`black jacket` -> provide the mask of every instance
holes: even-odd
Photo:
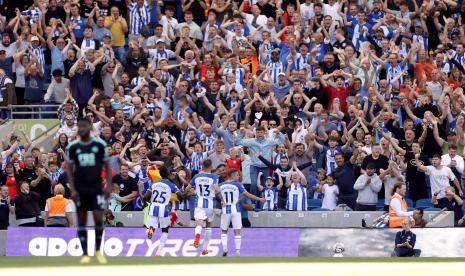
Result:
[[[36,217],[40,215],[40,210],[39,205],[38,203],[40,199],[40,195],[37,193],[33,192],[29,192],[29,194],[25,194],[21,192],[14,198],[13,203],[15,207],[16,219],[22,219]]]

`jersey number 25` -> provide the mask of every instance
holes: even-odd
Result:
[[[159,192],[156,190],[153,191],[154,195],[153,201],[154,203],[165,204],[166,202],[166,193],[165,191]]]

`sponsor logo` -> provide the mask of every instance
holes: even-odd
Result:
[[[75,238],[68,240],[57,237],[37,237],[30,240],[28,247],[29,253],[33,256],[81,256],[83,253],[79,239]],[[128,239],[124,241],[116,237],[111,237],[103,242],[101,248],[105,255],[110,257],[123,256],[136,256],[135,252],[141,252],[146,257],[154,256],[159,246],[159,240],[152,240],[136,238],[132,239]],[[193,239],[186,240],[178,239],[168,239],[162,252],[162,256],[178,256],[191,257],[198,256],[199,250],[195,248]],[[209,254],[206,256],[216,256],[220,253],[221,240],[217,239],[211,239],[208,248]],[[89,254],[92,255],[95,247],[94,238],[95,233],[92,229],[88,231],[89,237],[88,246]]]

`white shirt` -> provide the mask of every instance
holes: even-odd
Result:
[[[156,41],[160,39],[161,39],[166,43],[164,44],[169,45],[171,43],[171,39],[170,41],[169,38],[164,35],[163,35],[160,37],[158,37],[154,35],[155,36],[151,36],[147,39],[146,44],[147,47],[151,47],[156,46]]]
[[[173,18],[169,19],[165,16],[161,16],[163,17],[159,20],[159,25],[160,23],[163,27],[163,34],[164,36],[168,36],[168,32],[170,33],[173,38],[175,35],[173,31],[177,29],[178,23],[177,19]],[[170,24],[172,28],[168,28],[168,27]]]
[[[258,15],[256,22],[257,25],[261,26],[265,26],[267,22],[267,17],[264,15]],[[252,24],[254,17],[254,15],[250,14],[246,14],[246,21],[248,26],[251,30],[255,30],[256,29]]]
[[[449,154],[443,154],[441,158],[441,165],[446,166],[448,166],[451,162],[452,160],[456,161],[456,169],[462,176],[464,169],[464,160],[462,156],[456,155],[452,158],[451,157]]]
[[[302,143],[305,145],[306,145],[305,140],[305,136],[306,136],[308,132],[306,128],[302,126],[299,130],[294,130],[294,132],[292,134],[292,143],[294,144],[298,143]]]
[[[333,22],[336,20],[341,19],[340,15],[338,13],[339,7],[339,3],[337,2],[335,2],[335,4],[331,6],[332,5],[326,4],[324,4],[323,7],[323,15],[330,15],[332,18]]]
[[[203,35],[200,28],[195,22],[191,22],[190,24],[187,24],[185,21],[177,26],[177,30],[178,34],[181,34],[182,29],[184,26],[188,26],[190,31],[189,35],[192,39],[193,38],[200,40],[203,40]]]
[[[327,208],[325,209],[333,210],[336,208],[337,204],[337,194],[335,193],[339,193],[339,191],[338,186],[334,184],[335,185],[329,186],[328,184],[324,184],[323,187],[323,192],[324,196],[322,204],[322,208]]]
[[[306,3],[302,3],[300,6],[301,15],[302,17],[307,23],[309,19],[310,19],[315,15],[314,12],[314,4],[312,3],[311,2],[308,6]]]
[[[10,43],[8,46],[4,46],[3,43],[0,42],[0,50],[5,50],[6,54],[6,58],[11,57],[12,57],[16,54],[18,50],[17,46],[17,42]]]
[[[445,197],[445,188],[449,187],[450,186],[449,181],[451,181],[455,180],[455,176],[452,171],[449,167],[443,166],[442,165],[440,169],[437,169],[433,166],[426,166],[427,170],[425,174],[430,176],[431,193],[434,194],[434,193],[438,193],[437,199],[440,199]]]
[[[243,35],[239,36],[236,36],[235,32],[229,31],[228,32],[226,35],[226,39],[228,47],[228,48],[232,49],[232,42],[234,38],[238,43],[238,47],[244,46],[245,44],[244,40],[245,42],[247,39]]]
[[[392,177],[391,175],[387,175],[384,179],[383,184],[384,182],[385,190],[385,205],[389,205],[391,200],[391,194],[394,186],[398,181],[397,177]],[[402,176],[401,174],[401,176],[404,182],[405,180],[404,176]]]

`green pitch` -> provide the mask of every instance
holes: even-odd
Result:
[[[249,264],[272,263],[276,264],[281,263],[372,263],[410,263],[445,262],[451,263],[456,262],[465,263],[465,258],[333,258],[311,257],[287,258],[283,258],[233,257],[164,257],[108,257],[108,262],[107,266],[125,266],[148,265],[177,265],[181,264],[185,265],[226,264]],[[49,267],[74,266],[79,265],[80,257],[0,257],[0,268]],[[98,265],[94,259],[91,265]]]

